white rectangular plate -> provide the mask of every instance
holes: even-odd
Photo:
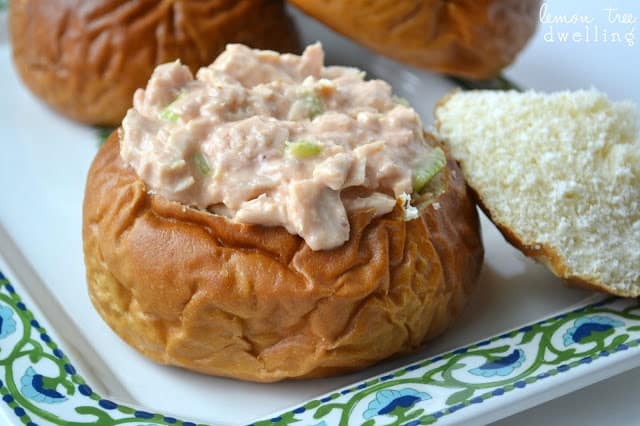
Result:
[[[81,208],[86,174],[98,146],[97,131],[64,120],[46,108],[23,87],[12,68],[2,17],[0,13],[0,148],[0,255],[0,271],[9,279],[0,278],[0,391],[0,421],[18,424],[190,424],[188,420],[213,425],[250,423],[312,425],[355,424],[482,423],[505,416],[640,364],[640,312],[636,302],[608,299],[595,304],[592,293],[563,287],[552,275],[511,248],[488,221],[482,220],[487,259],[477,289],[463,317],[446,335],[426,345],[419,353],[384,362],[358,373],[327,379],[258,384],[204,376],[152,363],[136,353],[111,332],[93,309],[87,295],[81,246]],[[306,42],[321,40],[328,52],[328,63],[358,66],[391,83],[398,94],[408,98],[428,123],[436,100],[454,86],[445,79],[388,61],[352,44],[296,12],[295,16]],[[536,42],[528,49],[540,58],[553,57],[553,47]],[[567,86],[590,85],[574,74]],[[556,73],[547,73],[550,88],[559,82]],[[559,316],[551,316],[578,307],[577,311]],[[537,72],[535,84],[545,87]],[[536,62],[525,54],[525,62]]]

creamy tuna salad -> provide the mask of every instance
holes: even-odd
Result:
[[[145,90],[135,92],[133,108],[129,110],[123,122],[120,141],[121,156],[148,186],[150,191],[169,199],[225,216],[236,222],[282,227],[303,238],[312,250],[336,248],[349,239],[348,210],[372,209],[376,215],[384,215],[393,209],[398,199],[404,200],[408,212],[415,211],[406,202],[409,194],[418,191],[445,166],[443,152],[425,143],[421,122],[416,112],[406,102],[393,96],[391,87],[382,80],[365,80],[364,72],[351,67],[324,66],[324,53],[320,44],[310,45],[301,56],[256,50],[237,44],[229,45],[213,64],[198,71],[195,79],[187,66],[175,62],[157,66]]]

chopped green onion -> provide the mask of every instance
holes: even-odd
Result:
[[[321,146],[318,144],[310,141],[304,140],[300,140],[293,142],[285,142],[285,149],[288,154],[298,159],[302,159],[318,155],[321,151]]]
[[[160,118],[163,120],[173,123],[177,122],[178,118],[179,120],[179,115],[171,109],[171,105],[167,107],[160,113]]]
[[[392,100],[394,103],[408,107],[410,107],[410,105],[409,101],[405,98],[394,95],[393,97],[392,95]]]
[[[182,159],[180,159],[173,162],[169,165],[169,169],[172,170],[176,170],[181,168],[186,165],[186,162]]]
[[[435,148],[432,153],[427,162],[419,169],[415,173],[413,187],[414,192],[419,193],[439,172],[443,170],[446,164],[446,158],[444,152],[439,148]]]
[[[201,175],[206,176],[210,174],[212,170],[210,165],[209,164],[209,163],[202,153],[196,153],[192,156],[192,160],[194,164],[200,173]]]
[[[324,113],[324,103],[320,97],[316,95],[312,94],[308,94],[303,97],[302,101],[308,112],[308,117],[311,119],[315,118],[315,117]]]
[[[181,89],[175,99],[171,104],[172,105],[174,105],[175,104],[186,96],[186,89]]]
[[[179,114],[172,109],[179,100],[185,96],[185,92],[181,91],[178,95],[175,100],[162,110],[160,114],[160,118],[166,121],[174,123],[179,119]]]

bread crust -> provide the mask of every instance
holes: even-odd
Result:
[[[134,90],[144,87],[156,65],[180,58],[194,73],[199,67],[209,65],[224,48],[227,43],[236,42],[263,49],[271,49],[284,52],[296,52],[299,48],[298,36],[292,21],[285,11],[282,0],[205,0],[201,1],[177,0],[23,0],[9,2],[9,19],[13,58],[19,75],[32,92],[60,113],[75,120],[90,124],[118,126],[131,104]]]
[[[461,1],[425,0],[412,1],[408,0],[289,0],[307,13],[334,29],[375,51],[405,63],[429,70],[475,79],[485,79],[495,76],[503,68],[512,62],[517,54],[525,45],[536,29],[541,0],[465,0]]]
[[[445,330],[463,309],[481,268],[483,252],[477,213],[458,167],[450,159],[447,171],[448,189],[416,219],[405,223],[399,207],[384,217],[374,218],[372,209],[350,214],[351,236],[346,245],[330,250],[313,252],[300,237],[288,233],[284,228],[241,224],[148,193],[144,183],[120,159],[118,133],[114,132],[97,154],[88,176],[83,211],[83,242],[89,294],[98,312],[117,334],[143,354],[156,361],[210,374],[268,383],[287,378],[321,377],[363,368],[389,356],[412,350]]]

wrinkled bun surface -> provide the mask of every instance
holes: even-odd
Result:
[[[205,0],[199,1],[177,0],[162,1],[154,0],[22,0],[9,3],[9,20],[14,62],[23,81],[34,93],[57,111],[71,118],[85,123],[113,126],[118,125],[131,104],[135,89],[144,87],[156,65],[179,59],[194,71],[212,62],[229,42],[238,42],[257,48],[291,52],[298,50],[298,39],[291,19],[286,15],[282,1],[270,0]]]
[[[494,76],[503,68],[512,62],[517,54],[524,46],[535,30],[539,15],[540,0],[468,0],[456,1],[430,0],[289,0],[305,12],[336,30],[373,50],[402,62],[429,70],[476,79],[484,79]]]
[[[89,173],[84,202],[83,227],[84,250],[90,296],[97,310],[118,335],[143,354],[159,362],[214,375],[266,382],[289,378],[320,377],[361,368],[393,355],[414,349],[427,339],[442,333],[462,309],[479,273],[483,256],[477,213],[456,164],[450,160],[447,171],[448,189],[417,219],[405,223],[400,208],[374,220],[372,211],[360,211],[350,216],[351,239],[337,250],[311,251],[301,238],[280,227],[245,225],[148,194],[144,183],[120,161],[118,136],[115,131],[99,152]]]

